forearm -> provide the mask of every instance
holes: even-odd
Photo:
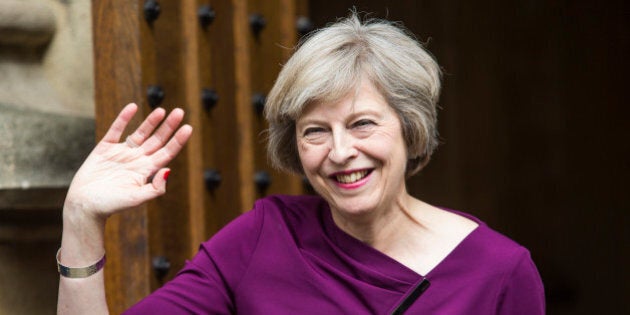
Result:
[[[59,260],[61,264],[71,267],[81,267],[90,265],[99,260],[104,255],[104,233],[105,219],[90,217],[80,207],[67,202],[64,207],[63,218],[63,232]],[[60,275],[57,314],[108,314],[105,293],[103,269],[86,278],[68,278]]]

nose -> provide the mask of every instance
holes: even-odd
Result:
[[[358,151],[355,146],[355,139],[344,130],[342,131],[333,131],[332,147],[330,149],[328,157],[333,163],[342,165],[347,163],[358,155]]]

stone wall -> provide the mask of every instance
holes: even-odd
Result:
[[[0,267],[0,314],[55,314],[58,277],[56,273],[54,255],[59,244],[61,231],[61,208],[65,192],[74,173],[94,144],[94,99],[90,0],[0,0]]]

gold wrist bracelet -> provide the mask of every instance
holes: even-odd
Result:
[[[106,260],[105,253],[100,260],[93,264],[89,266],[83,267],[77,267],[79,268],[65,266],[61,264],[59,260],[61,248],[57,251],[56,258],[58,271],[60,275],[69,278],[85,278],[90,276],[94,274],[103,268],[105,264]]]

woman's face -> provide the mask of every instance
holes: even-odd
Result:
[[[383,97],[369,81],[364,80],[357,93],[351,93],[339,101],[330,103],[315,103],[308,106],[296,122],[296,136],[299,154],[305,174],[316,191],[325,198],[337,214],[347,217],[377,214],[381,211],[386,211],[396,204],[396,200],[406,195],[405,180],[405,169],[407,161],[407,149],[402,135],[401,124],[396,112],[389,106]]]

